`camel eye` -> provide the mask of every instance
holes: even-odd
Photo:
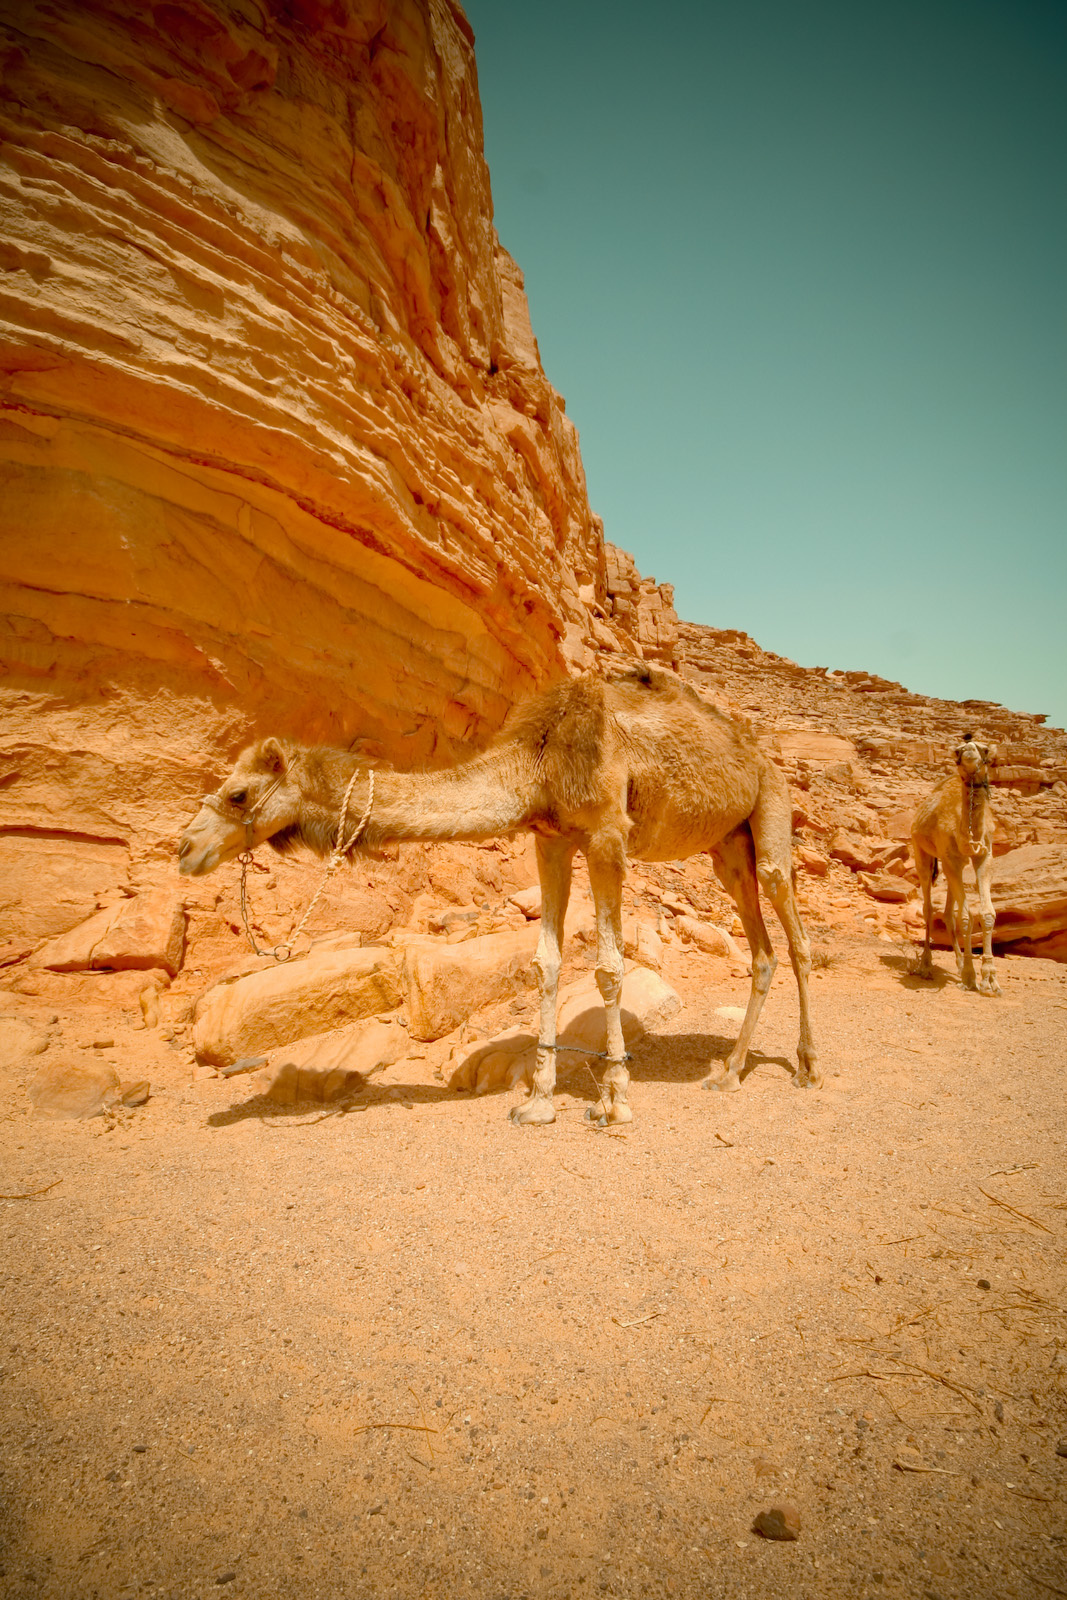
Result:
[[[231,803],[238,807],[242,807],[247,799],[247,789],[242,789],[231,793],[230,798]]]

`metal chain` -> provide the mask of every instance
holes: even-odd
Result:
[[[362,816],[350,836],[345,840],[344,833],[352,790],[359,772],[357,767],[346,788],[341,808],[337,832],[337,842],[327,862],[320,884],[297,926],[286,940],[273,947],[259,949],[249,923],[247,896],[247,874],[249,866],[258,866],[251,849],[246,849],[237,857],[241,866],[240,899],[241,915],[249,942],[256,956],[271,954],[276,962],[285,962],[291,959],[295,944],[334,873],[359,839],[369,819],[373,803],[375,774],[372,768],[368,773],[368,798]]]
[[[633,1059],[631,1052],[624,1052],[621,1057],[615,1057],[606,1052],[597,1052],[580,1047],[568,1046],[560,1044],[548,1044],[538,1041],[537,1048],[542,1049],[575,1053],[598,1059],[602,1059],[615,1062]]]

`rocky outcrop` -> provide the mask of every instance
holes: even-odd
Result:
[[[674,607],[674,585],[656,583],[656,579],[642,577],[629,553],[610,543],[605,543],[605,609],[616,630],[645,659],[677,669],[680,663],[678,617]]]
[[[100,970],[161,970],[173,978],[182,965],[185,937],[185,915],[183,902],[171,893],[124,900],[99,912],[61,937],[45,944],[34,956],[29,965],[61,972]]]
[[[17,929],[33,940],[63,932],[94,909],[94,891],[124,882],[133,863],[159,862],[200,791],[250,734],[268,730],[362,746],[406,765],[444,762],[497,727],[513,701],[592,658],[594,635],[578,590],[600,581],[601,532],[588,507],[577,434],[541,367],[519,269],[495,238],[470,26],[452,0],[277,0],[253,9],[230,0],[180,0],[150,8],[127,0],[61,0],[39,7],[0,3],[0,655],[4,679],[0,846],[28,880],[65,849],[76,869],[59,896],[26,894]]]

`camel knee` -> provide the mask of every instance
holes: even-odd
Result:
[[[764,858],[756,862],[756,869],[758,880],[765,893],[772,903],[777,906],[783,901],[788,890],[791,886],[791,874],[776,863]]]
[[[617,954],[615,959],[603,965],[598,965],[595,971],[595,980],[604,1005],[613,1005],[618,1002],[621,992],[624,970],[622,956]]]
[[[752,976],[753,988],[760,994],[764,996],[768,993],[777,965],[777,959],[772,951],[759,950],[752,958]]]
[[[987,933],[991,933],[995,926],[996,916],[995,912],[982,912],[981,919],[983,932]]]
[[[539,947],[534,956],[531,966],[536,981],[541,994],[552,993],[557,988],[559,976],[562,966],[562,957],[559,952],[544,950]]]

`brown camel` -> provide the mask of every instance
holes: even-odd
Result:
[[[819,1084],[808,1006],[809,949],[793,893],[790,800],[785,780],[745,727],[724,716],[670,674],[645,668],[607,683],[592,674],[558,685],[517,709],[487,751],[452,770],[424,773],[375,772],[371,811],[357,848],[370,850],[390,841],[480,839],[527,829],[535,834],[542,899],[540,938],[533,963],[540,989],[540,1034],[531,1094],[510,1113],[517,1124],[554,1122],[557,987],[573,857],[577,849],[586,856],[596,911],[598,941],[596,979],[606,1010],[608,1064],[601,1103],[591,1114],[610,1124],[632,1120],[619,1005],[624,971],[620,897],[628,857],[667,861],[710,850],[717,874],[737,905],[752,952],[752,985],[746,1015],[722,1077],[704,1079],[704,1087],[735,1091],[776,963],[758,899],[762,884],[784,928],[801,1001],[797,1085]],[[367,794],[358,758],[345,752],[269,738],[243,752],[216,794],[209,798],[180,841],[181,872],[199,876],[266,839],[280,850],[301,843],[326,856],[342,829],[361,814]],[[338,816],[354,776],[349,823]]]
[[[924,894],[925,940],[919,971],[921,976],[931,977],[932,888],[940,860],[946,877],[945,923],[952,937],[959,975],[964,986],[992,996],[1001,994],[993,964],[992,939],[995,917],[991,891],[995,819],[989,803],[989,766],[997,748],[976,743],[971,731],[953,753],[958,776],[944,779],[919,806],[913,819],[911,845]],[[976,983],[969,912],[963,878],[967,862],[973,862],[981,910],[983,945],[981,978]]]

